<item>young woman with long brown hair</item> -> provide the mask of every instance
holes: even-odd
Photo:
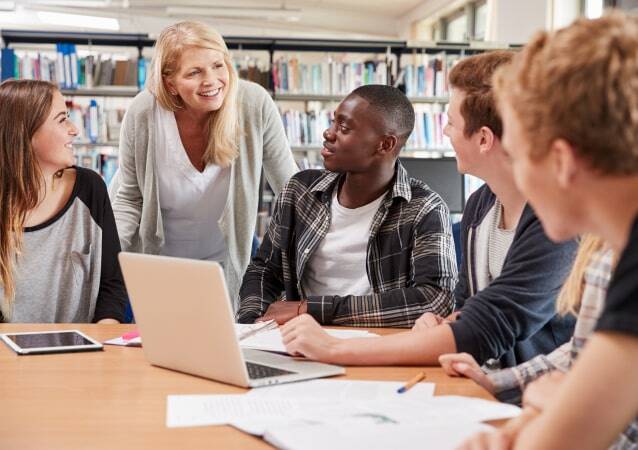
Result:
[[[57,87],[49,82],[25,80],[10,80],[0,84],[0,202],[0,322],[91,322],[116,323],[124,320],[126,295],[117,259],[120,248],[114,219],[104,182],[94,171],[73,167],[72,142],[78,131],[68,118],[64,99]]]

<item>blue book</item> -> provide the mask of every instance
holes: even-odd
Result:
[[[70,88],[77,89],[79,82],[79,65],[76,48],[75,44],[68,44],[68,50],[70,57],[70,63],[71,83]]]
[[[140,90],[144,88],[145,81],[146,77],[146,61],[145,59],[140,57],[138,60],[137,82],[138,87]]]
[[[1,59],[1,63],[0,80],[3,81],[9,79],[14,78],[15,66],[15,57],[14,50],[10,48],[2,48],[0,55]]]
[[[102,163],[101,172],[107,186],[109,185],[116,171],[118,166],[117,157],[108,155],[102,155]]]
[[[433,143],[431,113],[427,112],[423,114],[424,125],[423,130],[424,128],[424,139],[425,147],[432,147]]]
[[[421,96],[423,96],[425,92],[425,68],[423,65],[419,65],[417,71],[417,84],[416,95]]]
[[[58,43],[56,46],[56,66],[55,64],[56,71],[56,75],[55,79],[59,87],[62,88],[66,87],[65,75],[64,64],[64,44]]]
[[[406,90],[406,96],[416,96],[414,89],[414,75],[413,77],[414,65],[407,65],[404,70],[405,70],[404,75],[404,82]]]

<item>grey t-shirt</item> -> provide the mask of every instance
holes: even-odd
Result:
[[[22,249],[15,269],[16,295],[11,305],[7,300],[0,285],[0,291],[2,319],[6,322],[39,323],[77,323],[97,321],[107,317],[123,321],[127,299],[117,258],[120,248],[114,219],[104,182],[94,171],[76,167],[77,176],[70,199],[61,211],[54,217],[42,224],[24,229]]]

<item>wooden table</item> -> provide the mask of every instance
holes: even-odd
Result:
[[[0,342],[0,449],[110,449],[114,450],[133,449],[266,449],[271,447],[260,439],[243,433],[231,427],[169,428],[165,427],[166,395],[171,394],[203,394],[242,393],[244,389],[152,366],[147,363],[140,348],[105,346],[105,352],[96,352],[19,356]],[[405,381],[421,370],[426,371],[427,381],[436,383],[436,395],[453,394],[493,399],[488,393],[476,384],[466,379],[447,377],[439,367],[347,367],[346,379]],[[132,325],[60,325],[0,324],[0,333],[26,331],[78,329],[101,342],[134,329]],[[397,331],[373,329],[375,333],[386,334]]]

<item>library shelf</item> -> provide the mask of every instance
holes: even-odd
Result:
[[[61,93],[66,96],[79,96],[102,97],[134,97],[140,92],[138,88],[134,86],[96,86],[92,88],[62,89],[61,88]]]

